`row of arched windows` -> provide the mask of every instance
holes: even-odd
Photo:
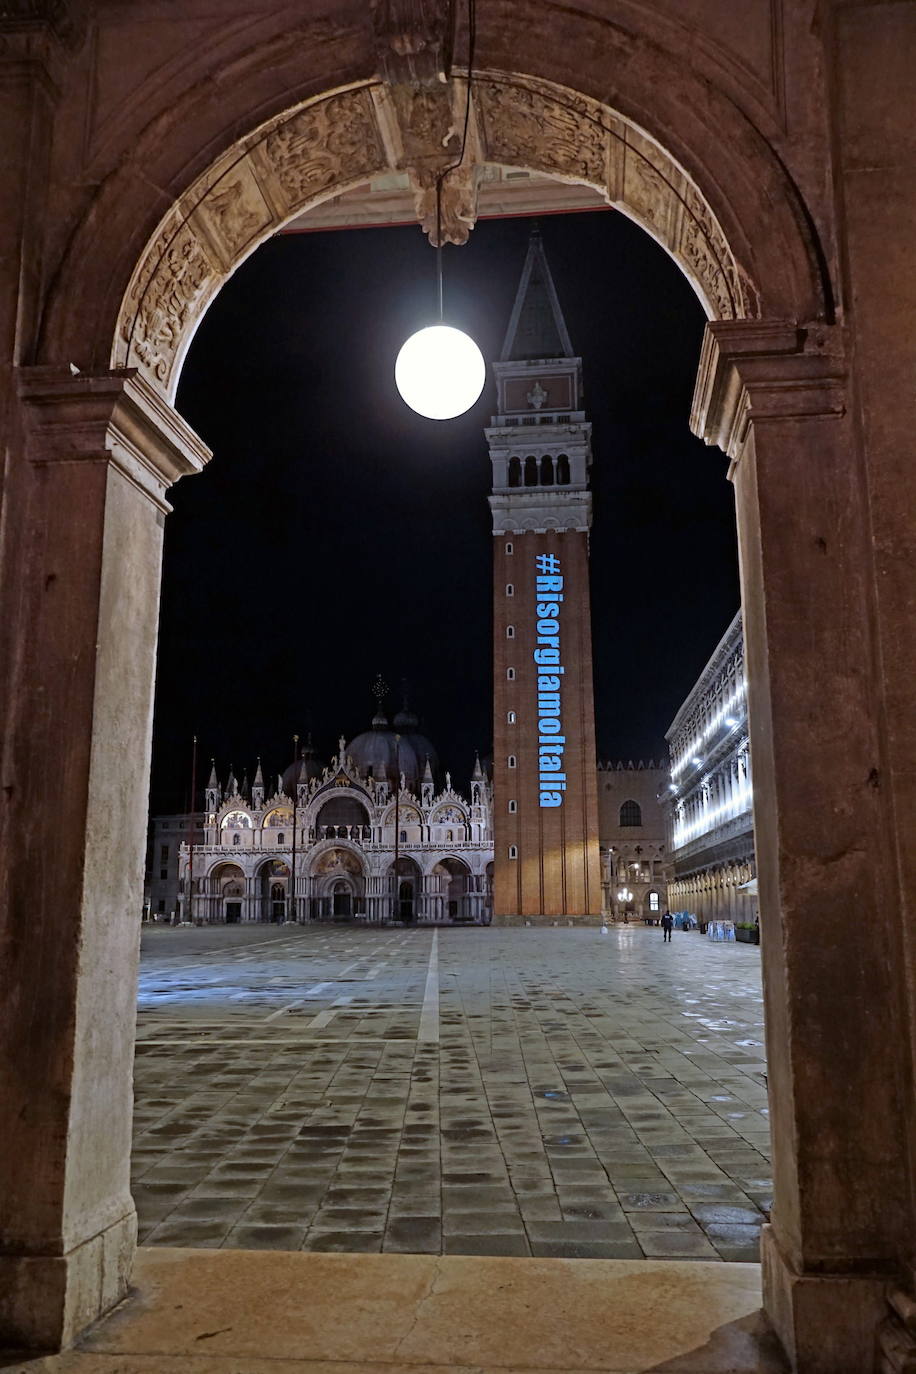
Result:
[[[554,455],[544,455],[539,459],[532,454],[523,459],[516,456],[510,458],[508,466],[508,487],[528,487],[562,485],[570,485],[570,464],[567,454]]]

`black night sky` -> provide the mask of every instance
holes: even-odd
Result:
[[[174,487],[166,534],[151,803],[155,812],[186,805],[192,734],[199,735],[199,787],[215,754],[219,773],[253,771],[258,754],[273,776],[292,759],[291,734],[310,731],[325,760],[338,740],[367,728],[375,705],[369,688],[379,672],[391,686],[394,710],[405,678],[413,707],[459,785],[465,785],[475,750],[490,751],[490,602],[489,463],[483,430],[494,406],[492,384],[469,414],[451,422],[427,421],[407,410],[393,387],[393,363],[403,338],[433,319],[435,255],[417,227],[276,236],[231,278],[203,320],[183,371],[177,407],[215,452],[207,471]],[[601,759],[659,757],[668,724],[738,607],[733,499],[724,456],[690,436],[687,420],[703,325],[701,306],[678,268],[648,236],[617,212],[592,212],[541,219],[544,243],[574,346],[584,361],[587,414],[594,426],[592,582],[598,747]],[[488,361],[498,356],[525,256],[529,220],[479,222],[465,248],[444,250],[446,319],[473,334]]]

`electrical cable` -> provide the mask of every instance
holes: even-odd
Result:
[[[436,178],[436,229],[437,275],[439,316],[440,323],[444,318],[444,305],[442,255],[442,228],[441,211],[442,185],[446,176],[460,166],[464,159],[468,133],[472,94],[473,67],[476,43],[476,0],[468,0],[468,50],[466,102],[460,150],[456,161],[444,169]]]

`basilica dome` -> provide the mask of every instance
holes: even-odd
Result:
[[[322,775],[324,767],[309,737],[308,743],[300,750],[300,757],[298,761],[293,761],[284,771],[282,775],[282,785],[284,793],[291,798],[296,781],[309,781]]]
[[[346,747],[346,752],[363,774],[371,773],[375,779],[385,778],[392,784],[398,772],[404,773],[407,787],[416,790],[421,784],[428,759],[434,777],[439,766],[435,749],[427,737],[420,732],[417,716],[405,708],[396,714],[390,726],[386,715],[380,711],[373,717],[371,729],[356,736]]]

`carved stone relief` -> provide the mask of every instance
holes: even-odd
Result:
[[[481,161],[474,103],[467,110],[467,83],[458,77],[431,89],[417,89],[402,85],[376,88],[372,96],[391,166],[409,175],[417,219],[433,246],[437,245],[440,222],[443,243],[464,244],[476,221],[478,181]],[[467,134],[461,163],[463,135],[467,121]]]
[[[126,364],[138,366],[153,381],[167,385],[180,350],[184,333],[197,317],[198,309],[216,288],[223,275],[187,222],[181,223],[178,214],[171,216],[157,237],[144,264],[128,294],[128,304],[133,306],[132,313],[122,316],[121,339],[127,346]]]
[[[586,102],[575,96],[568,105],[529,85],[490,82],[483,80],[474,83],[480,116],[481,134],[487,160],[514,166],[525,167],[584,182],[606,191],[607,133]]]
[[[477,168],[466,160],[461,166],[451,171],[443,181],[438,205],[434,178],[431,184],[419,184],[413,179],[415,204],[418,222],[434,247],[438,244],[437,234],[441,227],[441,242],[459,245],[466,243],[477,218]]]
[[[268,203],[247,159],[241,159],[212,186],[191,216],[191,223],[217,255],[223,268],[230,271],[252,242],[264,235],[277,217]]]
[[[391,168],[410,173],[418,219],[431,238],[436,238],[436,180],[458,157],[464,118],[466,83],[457,78],[433,90],[400,86],[351,89],[282,116],[235,147],[195,183],[167,215],[138,266],[125,297],[112,361],[114,366],[136,366],[171,395],[184,348],[201,313],[223,280],[260,241],[301,210]],[[475,80],[465,159],[442,183],[442,240],[464,243],[476,218],[477,177],[485,161],[526,168],[595,186],[643,225],[669,250],[698,288],[714,318],[728,319],[757,313],[714,215],[686,174],[644,134],[585,97],[540,83],[481,75]]]
[[[279,122],[254,151],[258,168],[278,185],[284,198],[284,218],[328,193],[341,189],[343,183],[357,182],[377,173],[388,165],[368,92],[364,88],[346,92],[309,106]]]
[[[633,215],[648,227],[654,235],[667,245],[672,242],[675,220],[687,183],[686,179],[670,161],[662,157],[655,145],[636,130],[627,130],[622,200]]]
[[[305,206],[385,169],[388,165],[369,94],[363,89],[346,92],[283,117],[240,149],[235,148],[197,182],[167,216],[140,265],[125,298],[114,361],[119,365],[135,365],[172,393],[186,338],[221,282],[254,246]]]

